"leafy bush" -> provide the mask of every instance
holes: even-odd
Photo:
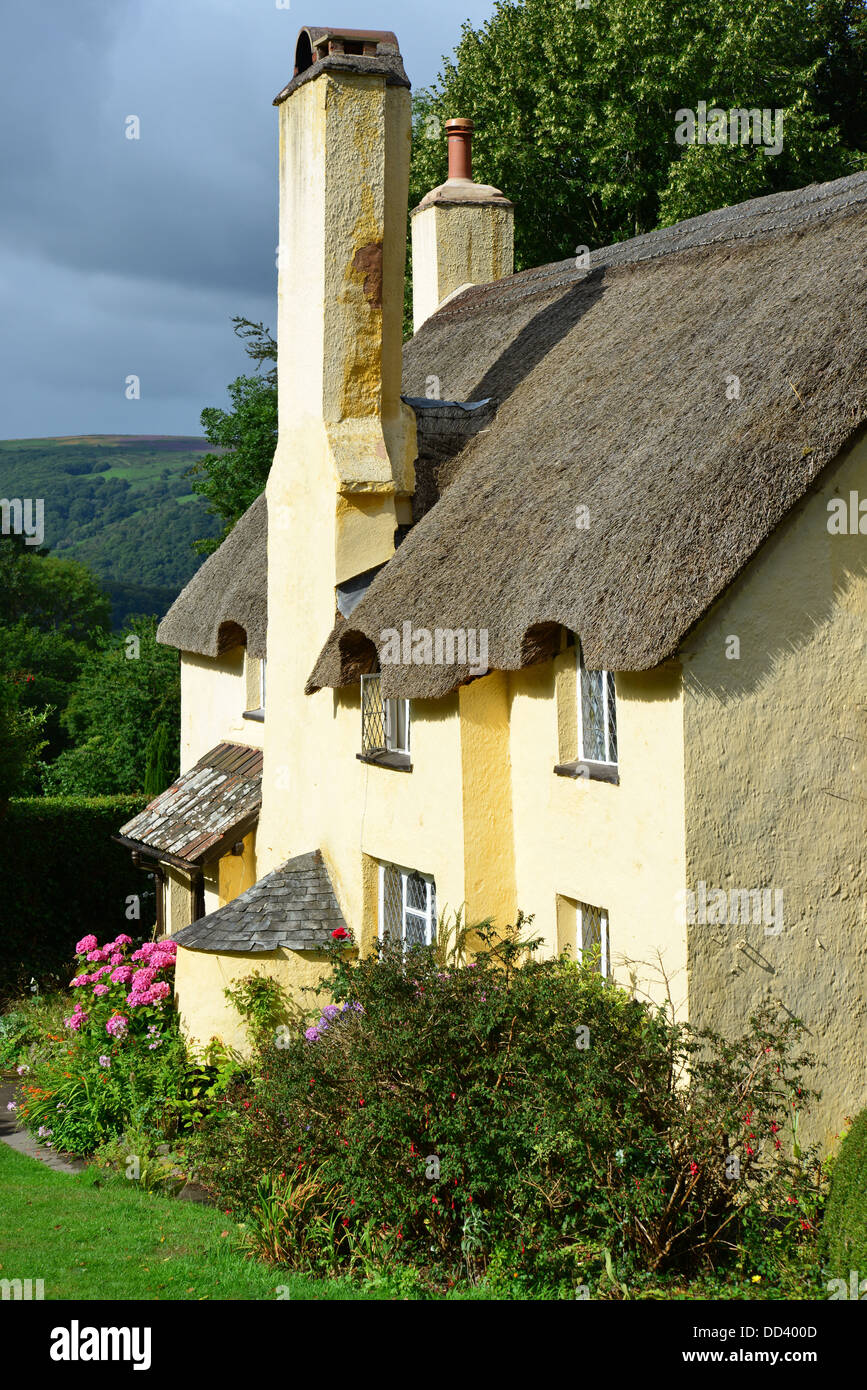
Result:
[[[128,898],[139,897],[141,916],[135,929],[149,933],[155,910],[153,893],[144,874],[132,865],[129,852],[110,838],[120,826],[144,807],[145,799],[137,795],[106,798],[15,799],[8,804],[0,836],[0,932],[4,944],[0,960],[0,1003],[26,992],[33,977],[42,989],[50,989],[68,981],[76,940],[89,931],[106,937],[115,934],[126,919]]]
[[[867,1108],[858,1114],[842,1142],[833,1170],[823,1229],[823,1240],[831,1276],[848,1280],[851,1269],[857,1270],[860,1279],[867,1278]]]
[[[496,943],[485,924],[475,932],[487,946],[470,965],[445,964],[433,949],[389,946],[355,964],[336,950],[330,1003],[304,1035],[262,1037],[255,1074],[219,1105],[199,1137],[197,1168],[220,1202],[261,1223],[265,1198],[261,1184],[279,1174],[315,1181],[332,1192],[338,1251],[348,1252],[361,1235],[454,1279],[461,1271],[478,1280],[491,1262],[555,1282],[616,1263],[624,1270],[694,1269],[703,1259],[730,1257],[750,1222],[791,1232],[792,1211],[814,1210],[815,1178],[812,1161],[786,1151],[785,1132],[807,1098],[799,1073],[805,1059],[793,1055],[795,1025],[757,1019],[736,1043],[689,1032],[568,958],[539,963],[516,942]],[[299,1249],[297,1211],[283,1252]]]

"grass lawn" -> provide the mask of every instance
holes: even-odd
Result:
[[[312,1279],[271,1269],[234,1251],[237,1233],[229,1218],[211,1208],[155,1196],[125,1184],[107,1182],[93,1168],[74,1176],[56,1172],[0,1143],[0,1279],[43,1279],[45,1300],[277,1300],[279,1285],[287,1287],[291,1300],[369,1300],[382,1296],[349,1281]]]

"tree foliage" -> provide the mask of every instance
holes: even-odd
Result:
[[[152,759],[160,726],[167,729],[168,747],[163,749],[160,775],[169,780],[177,774],[179,762],[180,686],[178,652],[156,643],[156,621],[150,617],[133,620],[127,633],[103,638],[96,649],[87,656],[62,719],[74,744],[43,772],[44,793],[55,796],[105,796],[144,790],[146,784],[149,752]]]
[[[218,537],[201,539],[195,546],[202,553],[209,553],[216,549],[238,520],[264,489],[277,442],[277,370],[275,366],[261,374],[240,376],[228,386],[231,410],[208,406],[201,413],[202,427],[210,443],[221,452],[205,455],[191,469],[193,490],[208,500],[210,512],[223,520],[223,530]],[[239,315],[233,319],[235,333],[244,341],[247,354],[259,367],[266,362],[276,363],[277,346],[264,324],[255,324]]]
[[[444,120],[458,115],[476,120],[474,177],[499,187],[516,203],[516,267],[520,269],[570,257],[577,245],[602,246],[741,200],[840,176],[867,167],[867,14],[863,0],[766,0],[760,8],[733,6],[729,0],[596,0],[582,8],[572,0],[497,0],[494,15],[477,31],[467,24],[453,57],[446,59],[436,84],[415,97],[411,205],[447,177]],[[727,110],[738,107],[784,111],[784,151],[771,158],[758,146],[678,145],[674,137],[678,109],[697,109],[700,100]]]

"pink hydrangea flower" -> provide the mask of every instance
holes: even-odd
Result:
[[[128,1021],[125,1016],[119,1014],[115,1014],[106,1022],[106,1030],[111,1036],[118,1037],[125,1032],[128,1025]]]
[[[117,967],[123,963],[123,953],[115,951],[110,955],[109,960],[110,966]]]
[[[78,942],[75,949],[77,954],[85,953],[93,950],[98,946],[97,939],[94,935],[87,935]]]
[[[87,953],[87,958],[89,962],[103,961],[105,958],[105,952],[98,949],[93,949]]]
[[[88,1019],[87,1013],[76,1013],[68,1018],[64,1019],[64,1023],[67,1028],[74,1032],[78,1032]]]
[[[110,992],[108,986],[104,984],[96,984],[93,989],[93,994],[96,996],[102,996]]]
[[[111,979],[114,983],[125,984],[129,984],[132,979],[133,973],[132,968],[128,965],[122,965],[111,972]]]
[[[132,978],[133,991],[142,992],[150,987],[153,981],[155,973],[152,969],[144,968],[135,972]]]
[[[89,976],[85,974],[83,975],[79,975],[73,978],[70,982],[70,987],[80,987],[88,983],[89,983]]]
[[[170,993],[170,985],[166,982],[161,981],[153,984],[148,992],[153,1002],[168,997]]]
[[[119,946],[132,944],[132,938],[125,934],[119,934],[116,938],[114,944],[115,946]]]

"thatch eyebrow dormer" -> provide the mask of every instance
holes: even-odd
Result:
[[[245,645],[249,656],[260,659],[266,656],[267,630],[267,504],[264,492],[240,519],[219,549],[206,560],[176,600],[159,626],[157,636],[160,642],[187,652],[214,658],[237,645]]]

